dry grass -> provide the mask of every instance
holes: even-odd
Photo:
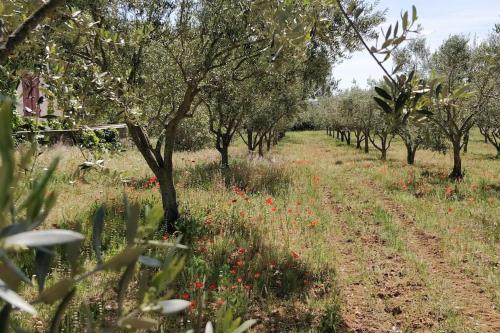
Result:
[[[175,163],[182,217],[178,225],[191,249],[188,263],[178,285],[178,294],[188,293],[191,299],[201,300],[202,291],[192,288],[194,281],[205,281],[205,306],[192,313],[164,322],[162,327],[167,331],[180,331],[201,318],[212,318],[220,307],[230,306],[239,315],[260,320],[255,332],[286,332],[383,331],[393,329],[397,331],[473,332],[493,330],[483,322],[487,319],[493,326],[498,319],[499,291],[498,271],[500,198],[500,162],[492,158],[496,152],[474,135],[464,162],[466,177],[459,185],[442,178],[451,170],[451,157],[425,151],[417,151],[417,166],[406,166],[404,146],[396,141],[385,163],[379,161],[375,152],[366,155],[319,132],[290,133],[266,160],[247,161],[243,146],[238,145],[231,153],[234,159],[229,184],[225,182],[216,166],[218,156],[214,150],[176,154]],[[139,184],[152,175],[135,149],[105,158],[105,165],[112,173],[92,172],[77,180],[72,175],[83,160],[79,151],[71,147],[58,147],[40,156],[39,166],[44,167],[56,154],[62,158],[54,186],[59,193],[59,201],[49,220],[49,224],[80,225],[88,231],[91,216],[97,205],[107,204],[105,249],[111,252],[121,245],[121,197],[125,191],[132,200],[145,204],[159,203],[156,189],[145,189]],[[79,296],[72,309],[77,315],[66,320],[67,331],[78,331],[80,303],[93,303],[92,311],[103,318],[113,313],[113,305],[105,302],[106,293],[95,286],[113,286],[117,277],[109,275],[90,281],[80,288]],[[93,261],[89,252],[86,260]]]

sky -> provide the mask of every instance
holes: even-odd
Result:
[[[386,21],[382,26],[385,30],[389,24],[394,24],[400,16],[401,10],[408,10],[411,17],[411,6],[416,5],[418,13],[418,23],[424,28],[420,34],[426,37],[429,46],[432,52],[449,36],[455,34],[463,34],[479,41],[485,38],[492,30],[495,24],[500,22],[500,0],[380,0],[377,7],[381,9],[387,9]],[[352,54],[350,59],[343,60],[341,64],[334,64],[333,75],[335,80],[340,80],[339,89],[346,89],[353,85],[354,79],[359,87],[365,87],[368,78],[377,79],[382,78],[383,72],[365,50]]]

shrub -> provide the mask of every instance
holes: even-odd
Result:
[[[79,140],[79,144],[83,147],[91,150],[100,151],[117,151],[121,149],[122,145],[120,141],[120,137],[118,131],[115,129],[108,129],[98,130],[86,129],[81,132]]]

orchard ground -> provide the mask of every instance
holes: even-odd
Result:
[[[177,226],[183,234],[182,243],[189,246],[187,262],[178,282],[179,294],[172,296],[194,301],[189,312],[170,319],[162,324],[163,331],[181,331],[213,318],[220,307],[231,307],[237,315],[259,320],[252,332],[500,332],[500,290],[498,269],[500,264],[500,161],[495,159],[495,149],[484,142],[478,132],[471,136],[468,153],[464,154],[465,179],[457,184],[446,178],[452,167],[452,156],[418,150],[415,166],[407,166],[404,145],[396,140],[388,154],[388,161],[381,162],[375,149],[367,154],[327,136],[324,132],[290,132],[264,160],[248,160],[244,146],[236,144],[231,153],[230,184],[220,176],[217,151],[211,150],[175,154],[176,177],[182,217]],[[122,198],[124,191],[131,202],[139,202],[142,206],[160,204],[160,198],[155,181],[138,152],[133,149],[106,159],[105,165],[112,172],[92,171],[75,181],[74,173],[81,161],[80,151],[73,147],[56,147],[40,156],[39,166],[43,169],[56,154],[62,159],[52,185],[59,193],[58,203],[47,222],[54,227],[78,227],[90,236],[92,215],[101,203],[107,208],[103,250],[110,255],[125,245]],[[79,332],[85,324],[80,316],[83,307],[93,313],[96,320],[115,315],[116,304],[104,303],[105,293],[113,293],[119,275],[107,273],[83,284],[64,324],[66,332]],[[44,330],[43,311],[40,318],[25,317],[26,323]],[[90,268],[93,259],[88,244],[86,259]],[[63,264],[52,275],[65,274]]]

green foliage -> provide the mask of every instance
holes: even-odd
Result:
[[[79,144],[84,148],[91,150],[100,152],[107,151],[116,152],[114,151],[119,151],[122,147],[119,134],[116,129],[111,128],[109,129],[96,130],[88,129],[83,129],[79,137]]]
[[[4,302],[2,313],[2,329],[7,330],[12,317],[17,316],[12,307],[33,315],[37,313],[36,304],[55,305],[55,311],[50,322],[50,332],[57,332],[65,316],[65,312],[77,293],[78,285],[90,277],[105,271],[115,271],[121,274],[117,289],[118,316],[107,324],[117,328],[139,329],[156,327],[159,323],[152,313],[172,314],[186,309],[191,303],[184,300],[169,300],[164,298],[171,293],[164,291],[172,284],[184,265],[184,259],[176,253],[177,248],[184,248],[177,243],[172,244],[164,241],[151,241],[146,237],[150,231],[147,227],[150,223],[146,223],[146,228],[138,227],[139,214],[137,205],[130,206],[125,198],[127,246],[113,256],[106,253],[104,260],[99,260],[93,269],[85,271],[78,259],[81,242],[85,239],[83,234],[68,230],[56,229],[38,230],[55,204],[55,192],[48,192],[48,185],[56,168],[58,160],[54,161],[44,173],[34,179],[30,184],[28,193],[24,194],[19,187],[21,176],[18,167],[26,170],[31,159],[32,151],[23,152],[18,162],[15,156],[11,126],[12,116],[8,102],[3,102],[0,111],[0,153],[1,159],[0,186],[6,190],[0,192],[0,259],[3,263],[0,273],[0,297]],[[37,253],[35,265],[37,274],[38,294],[35,301],[31,304],[26,301],[16,292],[22,282],[30,286],[31,282],[21,269],[17,267],[14,254],[28,250],[35,249]],[[125,306],[123,301],[139,263],[145,267],[158,262],[162,268],[152,280],[145,284],[145,292],[139,293],[138,306]],[[49,273],[52,261],[59,253],[55,247],[67,245],[72,267],[70,276],[54,281]],[[102,250],[102,234],[105,223],[104,209],[100,208],[97,212],[93,224],[93,248],[98,258],[104,257]],[[163,261],[143,256],[146,248],[156,247],[169,249]],[[242,332],[249,328],[252,322],[247,322],[239,326],[239,320],[233,321],[230,314],[231,329],[236,332]],[[162,214],[146,213],[145,218],[155,224]],[[226,325],[228,321],[226,315],[220,325]],[[45,287],[47,278],[51,281],[50,287]],[[23,194],[25,199],[18,201],[17,197]],[[88,317],[86,322],[93,323],[92,318]],[[154,209],[146,211],[153,212],[158,210]]]
[[[200,110],[191,118],[185,119],[180,125],[176,136],[175,147],[176,151],[195,151],[210,147],[212,147],[213,140],[208,127],[208,115],[204,110]]]

